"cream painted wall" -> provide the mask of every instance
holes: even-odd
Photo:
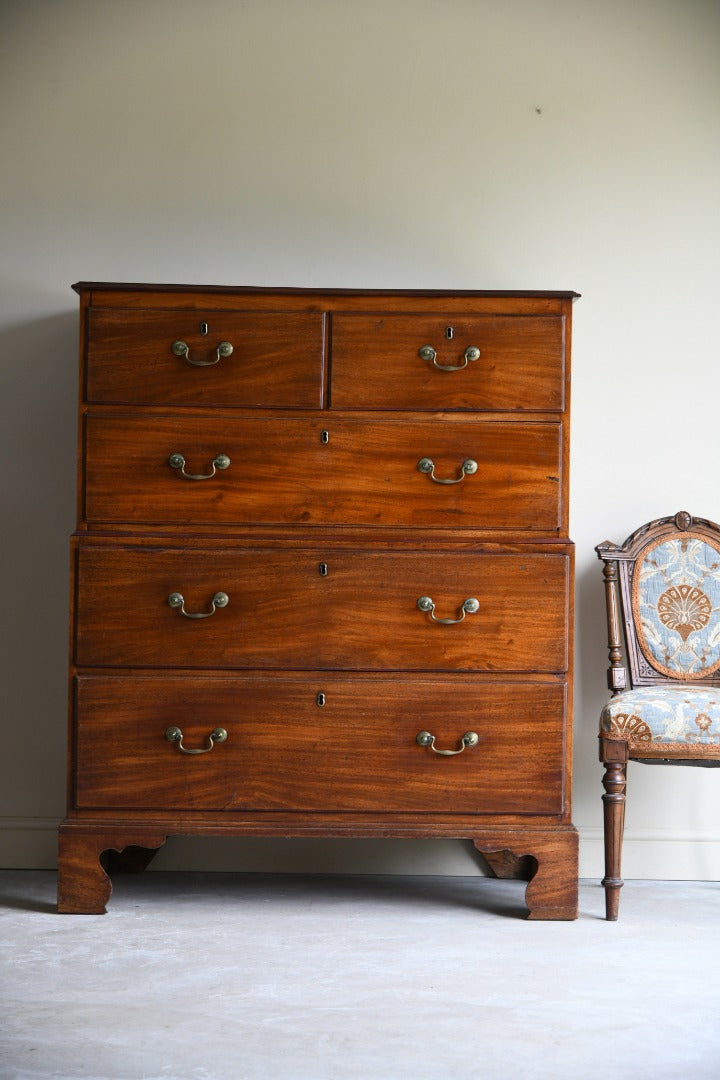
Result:
[[[605,644],[600,573],[592,548],[603,538],[622,539],[641,521],[683,508],[719,520],[720,429],[711,404],[720,391],[717,322],[720,237],[720,5],[702,0],[507,0],[6,0],[0,6],[0,165],[3,234],[0,326],[3,621],[0,865],[51,865],[55,827],[64,807],[65,690],[68,535],[73,527],[77,307],[69,286],[75,279],[336,286],[576,289],[584,295],[575,307],[572,532],[578,547],[575,823],[582,829],[582,873],[600,876],[600,771],[596,759],[596,719],[604,697]],[[720,772],[630,767],[625,876],[720,877]],[[176,841],[157,860],[163,866],[474,873],[477,866],[465,846],[453,843],[227,842],[215,845]]]

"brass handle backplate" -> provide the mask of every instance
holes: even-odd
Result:
[[[183,744],[183,733],[180,727],[176,726],[172,726],[167,728],[165,735],[166,740],[175,744],[182,753],[190,755],[197,755],[207,753],[213,749],[215,743],[222,743],[227,741],[228,735],[226,729],[219,727],[213,729],[208,736],[208,744],[205,748],[193,749],[186,748]]]
[[[200,480],[209,479],[215,476],[217,470],[225,470],[231,465],[231,459],[225,454],[220,454],[215,457],[211,464],[212,472],[205,474],[191,474],[185,471],[186,458],[180,453],[172,453],[168,459],[168,464],[172,469],[179,470],[182,476],[189,480]]]
[[[479,737],[475,731],[468,731],[461,737],[459,750],[446,750],[438,749],[435,745],[435,736],[428,731],[422,730],[416,737],[416,741],[421,747],[429,748],[435,753],[442,756],[455,756],[463,751],[477,746],[479,742]]]
[[[422,473],[428,475],[430,479],[436,483],[446,485],[459,483],[467,476],[475,474],[478,469],[478,465],[476,461],[472,459],[468,459],[464,460],[460,468],[460,475],[455,478],[441,478],[436,476],[434,471],[435,467],[434,460],[428,457],[422,457],[417,464],[417,469]]]
[[[457,365],[449,364],[440,364],[437,360],[437,352],[431,345],[425,345],[419,349],[419,355],[421,359],[427,362],[431,362],[436,369],[449,372],[462,370],[467,367],[468,363],[476,361],[480,358],[481,352],[477,346],[468,346],[463,355],[463,362]]]
[[[184,341],[180,340],[176,340],[171,347],[172,353],[176,356],[185,359],[188,364],[199,367],[212,366],[218,363],[221,358],[230,356],[234,352],[234,347],[230,342],[222,341],[217,345],[215,358],[210,360],[194,359],[190,357],[190,352],[188,344]]]
[[[216,593],[211,600],[211,610],[206,612],[192,613],[185,610],[183,593],[177,592],[173,592],[167,597],[167,602],[170,607],[179,611],[185,617],[191,619],[203,619],[209,617],[215,613],[216,609],[226,607],[229,602],[229,597],[227,593],[221,591]]]
[[[466,599],[459,610],[459,618],[438,618],[435,614],[435,604],[431,597],[427,596],[422,596],[417,601],[417,607],[421,612],[429,614],[432,621],[442,624],[449,625],[460,623],[464,620],[467,614],[474,614],[478,612],[480,607],[480,603],[476,598],[472,597]]]

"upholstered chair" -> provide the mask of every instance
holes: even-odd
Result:
[[[607,608],[609,660],[608,684],[613,696],[603,709],[600,721],[600,758],[604,765],[604,810],[606,919],[615,921],[618,917],[627,762],[720,766],[720,527],[710,521],[681,512],[643,525],[620,546],[606,541],[595,549],[603,563]]]

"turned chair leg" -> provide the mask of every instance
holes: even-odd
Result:
[[[618,917],[620,890],[624,884],[621,875],[621,860],[625,810],[626,766],[624,762],[611,761],[604,762],[606,769],[603,779],[605,792],[603,796],[605,865],[605,876],[602,881],[602,885],[605,889],[606,909],[606,920],[615,922]]]

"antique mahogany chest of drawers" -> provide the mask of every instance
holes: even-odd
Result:
[[[570,818],[573,547],[568,538],[568,446],[571,293],[430,292],[269,289],[81,283],[81,381],[78,521],[72,544],[72,616],[68,813],[60,828],[59,910],[66,912],[103,912],[114,870],[141,869],[169,835],[460,838],[472,841],[498,876],[525,876],[530,917],[570,919],[577,913],[577,835]]]

